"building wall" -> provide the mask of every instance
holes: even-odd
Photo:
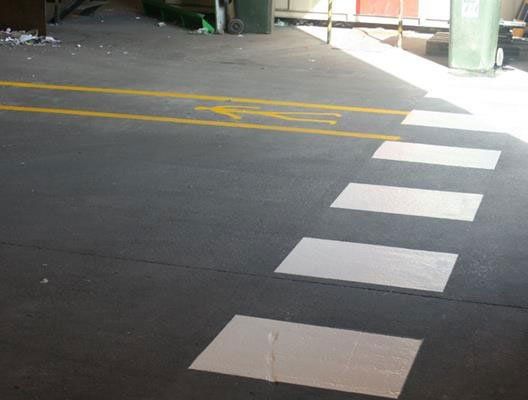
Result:
[[[334,0],[334,17],[337,21],[383,23],[391,24],[395,22],[394,17],[396,13],[395,8],[400,0]],[[406,12],[406,25],[447,27],[449,19],[450,5],[450,0],[405,0],[410,11]],[[276,16],[287,18],[315,19],[326,20],[327,14],[328,0],[275,0],[276,10]],[[502,18],[506,20],[514,19],[523,0],[502,0]]]
[[[327,0],[275,0],[276,15],[281,16],[295,18],[318,19],[326,19],[328,6],[327,4]],[[353,21],[356,13],[356,0],[334,0],[334,15],[336,20],[349,21]]]
[[[400,13],[400,0],[357,0],[356,11],[361,15],[383,16],[398,17]],[[412,17],[417,18],[419,14],[419,0],[404,0],[403,5],[403,9],[405,17]]]
[[[506,20],[511,20],[515,18],[516,17],[521,5],[523,2],[523,0],[503,0],[502,3],[502,17]]]
[[[10,28],[16,30],[31,30],[36,29],[42,35],[46,35],[45,0],[0,0],[0,29]]]

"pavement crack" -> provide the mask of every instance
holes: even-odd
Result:
[[[239,276],[243,276],[293,282],[298,283],[305,283],[322,286],[354,289],[369,292],[398,295],[450,302],[492,307],[506,308],[524,311],[528,311],[528,305],[520,305],[504,303],[480,301],[455,297],[440,296],[426,293],[412,293],[396,289],[384,288],[378,288],[333,282],[324,282],[317,280],[302,278],[296,278],[289,276],[262,274],[249,272],[228,270],[219,268],[194,266],[167,262],[156,260],[101,254],[90,251],[83,251],[30,244],[5,241],[0,241],[0,245],[11,247],[26,248],[43,251],[49,251],[66,254],[81,256],[87,256],[110,260],[149,264],[168,267],[199,271],[205,271]]]

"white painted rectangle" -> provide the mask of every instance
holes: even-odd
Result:
[[[426,217],[448,219],[452,220],[473,221],[475,217],[483,197],[479,194],[474,194],[428,190],[410,188],[350,183],[330,207],[356,210]]]
[[[483,169],[494,170],[501,155],[500,151],[442,146],[411,143],[389,141],[383,143],[372,158],[378,159],[429,164]]]
[[[501,133],[505,131],[503,126],[500,125],[495,121],[478,116],[467,114],[463,114],[440,112],[413,110],[407,116],[402,123],[404,125],[409,125],[441,128],[462,130],[482,132],[496,132]]]
[[[274,272],[288,274],[346,281],[350,281],[428,291],[443,292],[458,258],[456,254],[432,252],[365,244],[309,238],[303,238]]]
[[[421,345],[421,340],[380,335],[356,331],[336,329],[236,315],[193,363],[190,369],[244,377],[313,387],[396,399],[400,395]]]

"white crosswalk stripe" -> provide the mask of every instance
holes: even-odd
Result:
[[[412,125],[416,126],[441,128],[462,130],[471,131],[500,133],[505,131],[504,124],[493,120],[484,118],[481,116],[476,116],[469,114],[463,114],[418,110],[413,110],[405,119],[402,123],[404,125]]]
[[[457,260],[457,254],[442,253],[346,242],[309,238],[303,238],[290,254],[280,265],[275,272],[295,275],[358,282],[428,291],[443,292]]]
[[[375,334],[357,331],[337,329],[236,315],[214,340],[191,365],[190,369],[244,377],[306,386],[396,399],[400,395],[421,345],[421,340]]]
[[[195,370],[380,397],[397,399],[401,394],[421,345],[421,340],[287,322],[236,315],[197,358],[189,368]],[[276,269],[276,273],[443,293],[458,259],[455,254],[304,237]],[[356,183],[350,183],[332,204],[332,208],[466,221],[474,221],[484,195]],[[495,170],[501,155],[501,151],[399,142],[385,142],[375,151],[374,159],[457,167]],[[494,129],[471,116],[417,111],[411,113],[404,123],[419,125],[483,131]]]
[[[379,159],[408,162],[460,167],[494,170],[501,155],[500,151],[477,149],[453,147],[400,142],[392,142],[388,141],[383,143],[373,156],[374,159]]]
[[[410,188],[350,183],[330,207],[338,208],[385,213],[437,218],[466,221],[473,221],[481,203],[483,196],[479,194],[475,194],[439,191]]]

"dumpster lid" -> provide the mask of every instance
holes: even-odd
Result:
[[[500,26],[504,27],[515,28],[522,28],[526,27],[526,22],[517,20],[509,21],[501,20],[500,22]]]

